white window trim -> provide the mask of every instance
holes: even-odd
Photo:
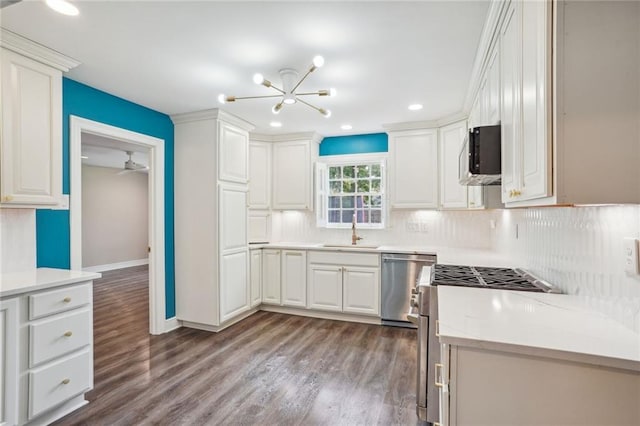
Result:
[[[328,168],[332,166],[339,166],[372,163],[382,163],[382,187],[383,193],[382,220],[382,224],[365,224],[359,223],[356,225],[358,229],[384,229],[388,227],[387,223],[389,216],[389,198],[387,188],[388,177],[387,172],[387,165],[388,153],[365,153],[361,154],[350,154],[325,156],[319,157],[320,162],[326,165],[328,173]],[[330,196],[328,188],[328,174],[326,180],[327,190],[325,196],[325,209],[324,216],[326,216],[326,222],[320,223],[318,220],[315,226],[330,229],[350,229],[352,224],[339,223],[328,223],[328,197]]]

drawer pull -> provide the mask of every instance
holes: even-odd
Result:
[[[62,380],[61,384],[66,385],[70,383],[70,379],[66,378],[67,379]]]
[[[68,297],[68,296],[64,298],[63,301],[64,303],[68,303],[71,302],[71,297]]]
[[[442,370],[444,366],[440,363],[435,363],[435,386],[438,387],[443,387],[444,385],[445,384],[441,381],[438,381],[439,376],[441,379],[442,375]],[[438,374],[438,370],[440,370],[440,374]]]
[[[439,327],[439,320],[436,320],[435,325],[435,336],[438,337],[440,336]]]
[[[71,332],[73,331],[68,331],[64,333],[64,336],[67,337],[71,337],[73,333]]]

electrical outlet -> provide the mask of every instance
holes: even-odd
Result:
[[[420,232],[424,233],[428,233],[428,224],[426,222],[422,222],[420,223],[419,224]]]
[[[417,222],[407,222],[406,225],[406,230],[409,232],[419,232],[420,230],[420,224]]]
[[[627,274],[634,275],[639,274],[638,244],[638,240],[634,238],[624,238],[624,256],[625,270]]]

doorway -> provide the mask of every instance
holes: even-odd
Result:
[[[161,334],[173,328],[165,319],[165,273],[164,218],[164,140],[135,132],[74,116],[70,116],[70,211],[71,243],[71,269],[81,270],[83,265],[82,251],[82,137],[105,138],[128,145],[135,151],[148,151],[148,203],[149,215],[148,220],[149,262],[149,333],[154,334]]]

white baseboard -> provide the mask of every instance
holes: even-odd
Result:
[[[237,316],[218,326],[204,324],[181,320],[180,322],[182,326],[189,328],[193,328],[205,331],[215,332],[219,332],[241,321],[257,312],[259,310],[254,308],[244,312]]]
[[[337,320],[342,321],[363,323],[368,324],[381,325],[382,322],[380,317],[354,314],[347,314],[335,312],[310,310],[303,308],[288,307],[275,305],[262,304],[258,308],[263,311],[287,314],[323,319]]]
[[[166,318],[163,333],[166,333],[177,329],[182,327],[182,325],[180,321],[175,317],[167,319]]]
[[[149,264],[149,258],[141,259],[109,264],[99,265],[83,268],[83,271],[90,272],[101,272],[124,268]]]

